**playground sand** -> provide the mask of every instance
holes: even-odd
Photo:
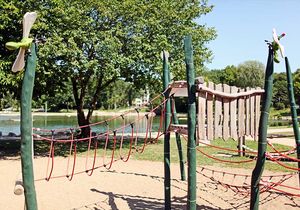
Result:
[[[110,171],[103,168],[95,170],[93,175],[89,176],[85,173],[74,176],[72,181],[68,181],[66,177],[62,178],[52,179],[48,182],[46,180],[35,182],[37,194],[38,206],[40,210],[83,210],[92,209],[96,210],[105,209],[118,209],[122,210],[133,209],[164,209],[163,163],[158,162],[140,161],[131,160],[126,163],[119,161],[115,162]],[[249,209],[249,196],[243,196],[223,187],[212,180],[198,174],[197,204],[199,209]],[[6,159],[0,159],[0,169],[1,173],[0,186],[1,191],[0,202],[0,209],[5,210],[18,210],[24,209],[24,197],[13,194],[15,180],[20,172],[20,159],[17,157]],[[260,201],[260,209],[300,209],[300,199],[274,193],[262,193]],[[186,209],[187,182],[180,180],[179,165],[174,163],[171,165],[172,185],[171,191],[172,197],[172,209]],[[36,179],[45,177],[47,162],[47,158],[37,158],[34,161]],[[58,157],[55,161],[53,176],[65,174],[66,168],[67,158]],[[215,175],[215,178],[227,183],[238,185],[244,182],[249,182],[250,178],[247,179],[238,177]],[[251,174],[251,170],[227,168],[209,167],[210,169],[219,170],[235,173]],[[77,164],[75,170],[78,171],[84,170],[85,164],[85,158],[78,158]],[[284,184],[291,186],[298,186],[297,178],[293,177]],[[212,172],[204,171],[202,172],[209,176]],[[278,173],[276,173],[268,173],[274,175]]]

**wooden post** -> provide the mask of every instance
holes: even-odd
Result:
[[[244,136],[245,134],[245,97],[242,97],[238,99],[238,137]],[[243,89],[238,90],[241,92],[244,92]]]
[[[181,142],[180,134],[176,132],[175,134],[177,147],[178,151],[180,167],[181,176],[181,180],[184,181],[186,180],[186,178],[184,164],[183,152]],[[174,99],[172,99],[173,105],[173,110],[172,117],[173,115],[174,124],[179,124],[179,121],[177,115],[175,103]]]
[[[223,126],[221,125],[223,125],[222,121],[223,123],[222,105],[222,97],[218,95],[215,95],[215,105],[214,122],[214,138],[221,138],[222,136]],[[215,86],[215,90],[218,91],[223,91],[222,84],[216,84]]]
[[[240,157],[244,156],[245,154],[245,148],[242,146],[245,145],[245,136],[240,136],[238,139],[238,148],[239,152],[238,153]]]
[[[295,134],[295,140],[297,152],[297,158],[300,159],[300,134],[299,130],[296,104],[295,100],[294,95],[293,81],[291,72],[289,62],[287,57],[285,57],[285,62],[287,77],[287,85],[289,97],[291,113],[293,126],[294,136]],[[300,174],[299,172],[298,176],[299,186],[300,184]],[[298,168],[300,168],[300,162],[298,162]]]
[[[209,93],[207,93],[207,139],[210,141],[214,139],[214,122],[213,105],[213,95]],[[207,87],[213,89],[214,85],[212,82],[209,82]]]
[[[223,131],[222,136],[224,140],[227,140],[229,137],[230,136],[229,123],[230,119],[229,121],[229,98],[224,98],[223,101]],[[224,83],[223,88],[224,93],[230,93],[230,86],[229,86],[225,84]]]
[[[273,49],[269,45],[269,52],[266,70],[265,77],[265,83],[264,88],[265,92],[264,94],[260,119],[259,126],[258,150],[256,165],[252,173],[251,186],[251,191],[250,210],[258,210],[259,204],[259,197],[260,193],[259,188],[259,184],[264,168],[266,158],[265,154],[267,146],[267,133],[269,113],[272,98],[273,80],[274,62],[273,64],[274,58],[274,54]]]
[[[175,134],[177,147],[178,151],[179,159],[180,166],[181,180],[184,181],[186,180],[184,164],[184,161],[182,148],[180,134],[176,132]],[[171,96],[172,100],[171,106],[173,107],[173,112],[171,113],[172,115],[174,124],[179,124],[179,121],[177,115],[176,106],[175,101],[173,96]],[[171,82],[171,78],[170,71],[168,71],[168,77],[169,83]]]
[[[165,119],[164,128],[164,178],[165,176],[164,183],[165,209],[167,210],[171,209],[171,199],[170,178],[170,132],[168,132],[168,128],[170,124],[171,108],[169,97],[169,93],[170,91],[169,90],[165,92],[164,97],[169,100],[166,101],[166,107],[164,119]],[[165,91],[168,87],[169,83],[169,79],[168,58],[168,53],[164,51],[163,51],[162,55],[163,59],[163,86]]]
[[[250,126],[251,128],[250,123],[251,123],[250,118],[251,114],[250,116],[251,112],[250,114],[250,96],[251,98],[250,94],[248,97],[247,95],[245,102],[246,105],[245,108],[246,106],[245,117],[246,120],[245,123],[246,121],[245,126],[246,124],[245,129],[245,133],[248,137],[250,134]],[[246,92],[250,90],[250,89],[248,86],[246,89]]]
[[[22,177],[22,173],[19,173],[17,177],[15,182],[14,193],[16,195],[23,195],[24,191],[24,189]]]
[[[198,138],[197,145],[199,144],[199,140],[204,141],[208,139],[206,137],[207,135],[206,119],[206,93],[204,92],[199,92],[198,95],[198,133]],[[201,77],[196,80],[197,85],[205,85],[204,82],[203,77],[202,79]]]
[[[188,171],[188,186],[187,209],[190,210],[196,210],[197,205],[196,200],[196,188],[197,190],[196,183],[197,185],[196,178],[196,146],[195,142],[196,126],[196,106],[195,79],[195,75],[193,59],[192,38],[191,36],[187,36],[184,40],[185,59],[186,67],[186,72],[188,87],[188,144],[187,149]]]
[[[36,44],[32,43],[30,48],[30,52],[27,58],[27,62],[26,69],[23,80],[21,98],[21,157],[22,171],[25,199],[26,208],[29,210],[36,210],[37,206],[36,193],[34,183],[33,158],[33,149],[32,126],[32,115],[31,111],[32,103],[32,96],[34,84],[36,64],[37,59],[36,50]]]
[[[250,95],[250,134],[253,138],[254,140],[255,130],[255,95]],[[253,88],[250,90],[254,90]]]
[[[237,140],[237,109],[237,99],[232,99],[230,102],[230,135],[233,139]],[[233,86],[231,88],[231,93],[236,94],[238,90],[237,87]]]
[[[257,140],[258,139],[258,135],[259,131],[258,132],[259,126],[260,110],[261,95],[256,95],[255,98],[255,133],[254,140]],[[258,90],[261,88],[257,88]]]

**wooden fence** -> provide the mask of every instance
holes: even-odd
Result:
[[[198,102],[197,131],[198,141],[209,141],[218,138],[222,138],[225,140],[232,138],[236,140],[246,136],[250,136],[254,139],[257,139],[259,123],[261,97],[264,91],[260,88],[249,88],[243,89],[233,86],[229,86],[225,84],[215,84],[211,82],[206,83],[201,79],[197,79],[197,85],[196,87]],[[177,81],[170,85],[172,88],[171,93],[175,96],[187,96],[186,85],[186,81]]]

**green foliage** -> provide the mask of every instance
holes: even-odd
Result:
[[[226,66],[224,70],[224,82],[222,83],[225,83],[231,86],[237,86],[237,79],[239,71],[239,69],[233,65],[228,65],[230,66]]]
[[[204,0],[191,1],[187,0],[165,1],[127,0],[121,1],[109,0],[51,0],[47,1],[37,0],[28,0],[22,1],[10,0],[5,2],[1,8],[0,25],[0,37],[1,44],[13,40],[20,40],[21,17],[27,11],[37,11],[38,15],[37,23],[33,27],[32,34],[46,37],[47,42],[39,47],[39,63],[36,76],[35,98],[39,98],[43,95],[53,96],[57,94],[57,89],[65,89],[65,84],[71,82],[75,103],[79,113],[85,105],[90,108],[88,119],[105,89],[120,78],[133,84],[137,88],[145,88],[146,84],[151,89],[161,91],[160,79],[162,74],[162,65],[160,54],[161,50],[168,50],[170,54],[170,63],[175,79],[183,79],[185,74],[183,59],[182,38],[187,34],[192,34],[195,56],[195,64],[199,73],[204,62],[210,59],[211,51],[204,45],[216,37],[215,30],[204,25],[198,25],[194,20],[212,11],[212,7]],[[6,75],[11,75],[9,69],[16,55],[9,53],[1,48],[0,56],[9,55],[1,58],[0,64],[4,65],[0,70],[0,75],[7,74],[0,78],[10,78]],[[14,74],[10,81],[15,79]]]
[[[102,106],[106,107],[106,109],[116,109],[121,107],[125,107],[129,105],[128,103],[128,99],[131,89],[131,85],[127,83],[122,80],[118,80],[113,84],[108,87],[108,91],[106,91],[106,96],[107,100],[104,102],[102,102]]]
[[[223,69],[219,70],[220,69],[215,69],[208,71],[204,72],[204,76],[207,80],[215,83],[216,84],[227,83],[224,80],[224,78],[225,74]]]
[[[300,105],[300,69],[297,69],[293,74],[294,90],[295,98],[297,106],[298,105]]]
[[[204,72],[204,76],[210,81],[214,82],[216,84],[225,84],[232,85],[232,86],[236,85],[238,70],[234,65],[228,65],[223,69],[219,70],[217,69],[209,71]]]
[[[0,111],[4,109],[9,108],[13,110],[18,111],[20,106],[19,102],[15,99],[14,95],[15,94],[8,91],[6,92],[5,92],[1,94],[2,96],[0,100]]]
[[[15,5],[13,2],[2,0],[0,0],[0,59],[0,99],[4,98],[7,92],[11,94],[16,97],[19,97],[20,84],[21,76],[23,74],[11,75],[10,71],[12,64],[12,60],[17,56],[17,52],[13,53],[9,52],[5,47],[5,43],[9,40],[16,38],[20,40],[21,36],[20,31],[21,26],[20,22],[21,18],[20,10]]]
[[[264,70],[265,68],[263,64],[258,61],[246,61],[236,67],[233,65],[229,65],[224,68],[224,69],[217,70],[213,70],[204,72],[204,76],[209,80],[217,84],[223,83],[221,84],[227,84],[231,86],[235,86],[243,88],[250,87],[262,87],[264,82]]]
[[[286,73],[274,73],[274,79],[273,83],[274,87],[273,88],[273,95],[272,104],[275,109],[279,110],[289,107],[289,100],[288,95],[287,82]]]
[[[239,64],[237,68],[238,70],[237,76],[236,79],[236,86],[245,88],[246,87],[263,87],[264,81],[264,77],[265,65],[258,61],[253,61],[249,60],[251,61],[246,61],[241,64]]]

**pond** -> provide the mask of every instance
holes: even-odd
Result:
[[[77,116],[42,116],[34,115],[33,118],[33,127],[38,128],[52,130],[50,129],[73,128],[77,128]],[[2,132],[2,135],[7,135],[10,131],[18,135],[20,134],[20,115],[0,115],[0,132]],[[109,129],[113,130],[123,126],[124,120],[120,117],[114,120],[109,121]],[[91,121],[92,123],[99,122],[103,122],[112,118],[112,116],[94,116]],[[147,125],[147,121],[145,117],[144,117],[138,122],[139,132],[145,132]],[[93,126],[93,131],[97,132],[101,132],[105,131],[107,127],[105,123]],[[154,131],[158,129],[160,120],[158,115],[153,118],[153,127],[152,127]],[[137,116],[126,116],[125,121],[126,124],[137,121]],[[125,132],[130,132],[130,126],[127,126]],[[140,119],[141,117],[144,115],[140,115]]]

